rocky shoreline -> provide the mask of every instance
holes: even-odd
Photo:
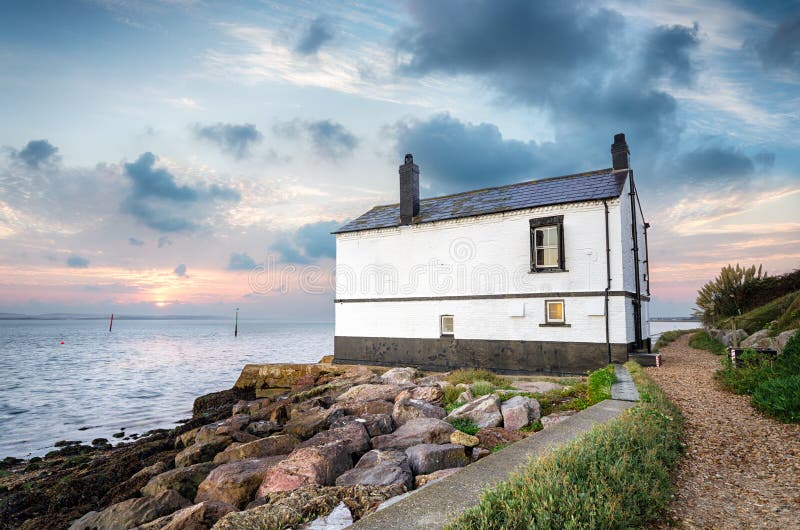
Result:
[[[176,429],[152,431],[136,441],[111,448],[107,443],[91,446],[71,444],[38,460],[4,461],[0,470],[0,528],[107,528],[176,529],[291,528],[337,528],[371,513],[383,502],[449,474],[570,414],[568,403],[581,403],[583,397],[557,383],[503,380],[502,389],[484,380],[455,384],[452,374],[422,374],[411,368],[373,368],[322,363],[303,365],[247,365],[233,388],[196,399],[192,418]]]

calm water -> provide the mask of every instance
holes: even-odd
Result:
[[[650,321],[650,331],[653,344],[657,341],[659,336],[666,331],[701,328],[703,324],[699,321]]]
[[[314,362],[333,351],[333,324],[240,321],[240,336],[233,338],[232,322],[219,320],[141,321],[117,320],[112,333],[107,332],[107,321],[0,321],[0,456],[26,457],[40,455],[51,449],[54,442],[62,439],[88,441],[101,437],[116,441],[110,436],[124,427],[126,433],[141,433],[154,428],[170,428],[180,419],[190,417],[193,400],[203,394],[231,387],[246,363]]]

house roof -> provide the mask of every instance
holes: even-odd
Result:
[[[619,197],[624,187],[627,171],[615,171],[610,168],[595,171],[483,189],[420,200],[420,214],[414,218],[413,224],[426,223],[551,205],[607,199]],[[377,206],[333,232],[333,234],[400,226],[400,204],[383,205]]]

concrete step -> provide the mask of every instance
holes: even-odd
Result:
[[[658,367],[663,363],[663,359],[659,353],[639,353],[635,354],[630,354],[629,359],[636,362],[642,366],[649,367]]]

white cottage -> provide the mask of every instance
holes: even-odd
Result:
[[[336,231],[335,362],[380,365],[414,365],[423,369],[446,370],[463,367],[484,368],[506,373],[581,373],[613,361],[626,361],[629,353],[650,350],[648,320],[649,286],[646,223],[641,211],[624,134],[617,134],[611,147],[612,168],[419,200],[419,169],[409,153],[400,169],[400,204],[377,206]]]

